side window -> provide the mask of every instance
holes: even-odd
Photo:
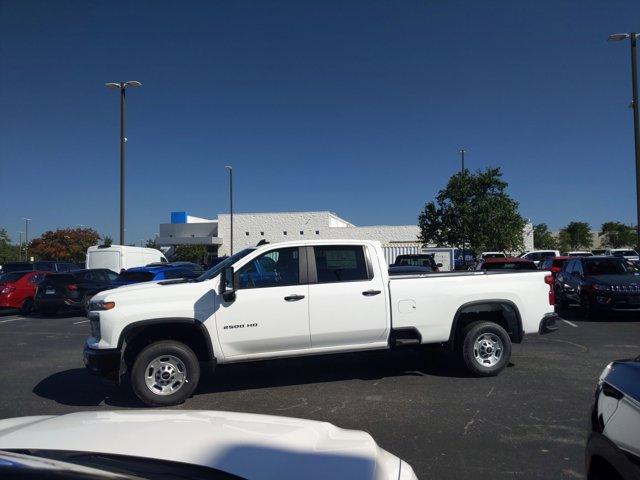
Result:
[[[115,281],[118,277],[119,275],[116,273],[112,271],[105,271],[106,281],[111,282]]]
[[[565,269],[566,273],[571,274],[575,271],[574,270],[575,260],[569,260],[565,265]]]
[[[44,262],[40,263],[36,262],[34,266],[34,269],[38,270],[47,271],[55,271],[55,265],[50,263],[46,263]]]
[[[35,274],[31,276],[31,277],[28,281],[29,284],[37,284],[41,283],[45,276],[45,274]]]
[[[270,251],[260,256],[241,268],[238,272],[238,285],[239,289],[260,288],[293,285],[299,284],[299,251],[297,247],[289,247]]]
[[[326,283],[348,281],[363,281],[369,279],[363,246],[355,245],[347,245],[343,246],[315,246],[314,251],[318,283]]]
[[[583,272],[582,264],[581,261],[577,260],[575,261],[574,262],[573,273],[577,273],[582,274]]]

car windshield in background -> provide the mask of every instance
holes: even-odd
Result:
[[[151,272],[141,271],[125,271],[119,275],[117,281],[132,282],[144,282],[153,280],[155,275]]]
[[[32,271],[34,267],[32,263],[10,263],[2,266],[2,271],[4,274],[12,272],[25,271]]]
[[[29,272],[11,272],[13,273],[8,273],[1,275],[0,276],[0,283],[7,282],[13,282],[17,281]]]
[[[505,256],[504,254],[500,253],[490,253],[489,254],[485,254],[482,256],[486,259],[491,258],[504,258]]]
[[[626,261],[619,259],[600,259],[596,260],[590,260],[585,263],[585,273],[588,275],[611,275],[636,273],[638,270]]]
[[[232,265],[240,259],[252,252],[256,248],[249,248],[242,250],[224,260],[202,274],[201,276],[197,277],[196,281],[202,281],[211,279],[215,277],[221,271],[228,266]]]
[[[481,269],[488,270],[537,270],[535,264],[531,262],[498,262],[494,263],[485,263]]]
[[[615,256],[638,256],[638,253],[634,250],[626,250],[622,251],[615,251],[611,253]]]

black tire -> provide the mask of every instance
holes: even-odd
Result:
[[[555,303],[558,310],[559,311],[564,311],[568,308],[568,304],[567,300],[565,296],[560,290],[556,289],[555,290]]]
[[[20,309],[20,314],[24,316],[27,316],[34,312],[34,302],[32,298],[26,298],[23,303]]]
[[[463,361],[468,371],[477,376],[481,376],[485,377],[498,375],[509,363],[511,355],[512,345],[508,333],[499,325],[492,322],[473,322],[464,328],[462,335],[462,340],[460,348],[460,352]],[[486,341],[491,343],[484,352],[489,351],[489,354],[493,353],[492,357],[484,360],[485,364],[481,363],[482,358],[476,360],[476,355],[482,356],[483,351],[476,349],[476,341],[483,336],[487,336]],[[497,346],[500,350],[500,356],[495,356]],[[492,359],[497,360],[492,364]]]
[[[174,341],[167,340],[153,343],[146,347],[137,355],[132,368],[130,378],[132,388],[137,397],[148,406],[169,406],[181,404],[192,394],[198,383],[200,376],[200,368],[198,360],[193,351],[185,344]],[[165,382],[165,386],[176,385],[180,383],[172,393],[160,394],[160,388],[165,388],[159,386],[157,391],[147,386],[147,377],[150,373],[156,379],[155,384],[160,385],[160,381]],[[166,370],[159,368],[155,370],[148,368],[153,360],[164,358],[165,362],[160,362]],[[173,372],[178,377],[180,372],[184,375],[184,381],[180,382],[170,376],[163,380],[162,375]]]
[[[597,318],[599,313],[594,307],[588,295],[583,293],[580,297],[580,308],[582,317],[586,320],[592,320]]]

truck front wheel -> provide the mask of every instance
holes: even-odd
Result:
[[[500,325],[490,322],[474,322],[464,328],[461,349],[462,358],[468,370],[475,375],[480,376],[494,376],[498,374],[508,365],[511,354],[511,341],[507,333]]]
[[[200,375],[200,369],[198,359],[192,350],[183,343],[168,340],[153,343],[143,349],[136,357],[131,372],[131,383],[133,391],[142,402],[150,406],[169,406],[181,404],[192,394],[198,383]]]

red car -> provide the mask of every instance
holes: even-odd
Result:
[[[537,270],[537,267],[533,261],[524,258],[510,257],[505,257],[501,258],[487,258],[477,265],[476,270],[504,270],[506,271]]]
[[[23,315],[30,313],[33,309],[35,293],[39,284],[49,272],[41,271],[23,271],[21,272],[12,272],[0,275],[0,307],[19,309]]]
[[[559,256],[555,257],[549,257],[544,260],[541,264],[540,269],[550,271],[553,277],[554,282],[555,278],[558,272],[560,272],[565,262],[570,259],[576,257],[564,256]]]

